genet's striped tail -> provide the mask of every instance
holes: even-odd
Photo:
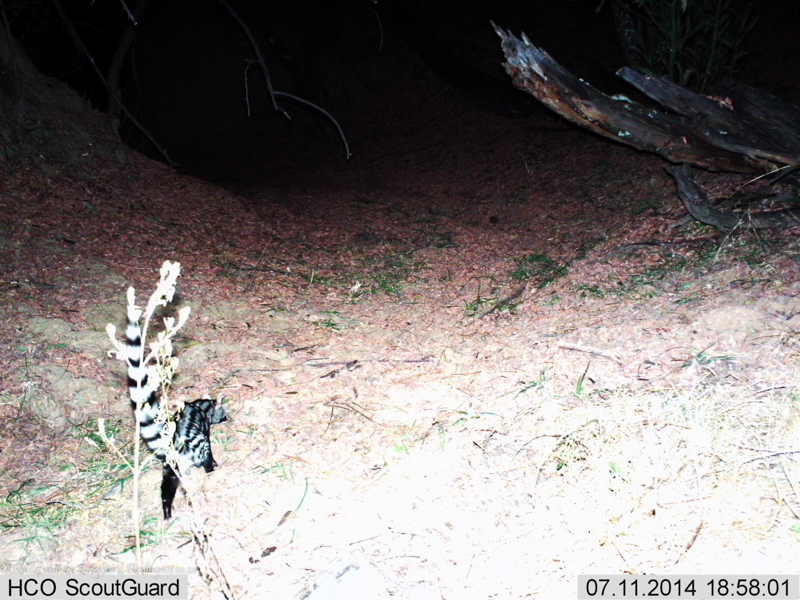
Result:
[[[160,400],[158,395],[160,383],[156,377],[149,377],[147,369],[142,363],[146,352],[141,335],[142,333],[139,321],[141,311],[133,306],[128,307],[126,334],[127,343],[126,348],[126,360],[128,367],[128,385],[131,403],[136,418],[139,423],[142,438],[158,458],[164,458],[169,440],[165,440],[161,433],[164,426],[163,422],[157,420],[160,408]]]

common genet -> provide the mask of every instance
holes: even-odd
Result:
[[[171,519],[173,501],[181,482],[180,477],[186,474],[192,467],[202,467],[208,473],[218,467],[211,450],[210,431],[211,425],[227,421],[228,417],[222,405],[217,400],[201,399],[185,404],[183,410],[175,419],[175,431],[172,437],[164,433],[167,425],[164,415],[160,415],[161,405],[159,393],[161,382],[149,376],[146,367],[140,364],[143,353],[143,343],[138,311],[129,305],[126,332],[126,356],[129,393],[134,414],[140,425],[141,436],[155,456],[164,463],[161,490],[164,519]],[[175,451],[177,472],[166,458],[171,445]]]

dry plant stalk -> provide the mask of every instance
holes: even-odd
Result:
[[[144,356],[149,325],[156,310],[170,303],[174,296],[177,278],[180,274],[180,263],[165,261],[160,269],[160,280],[155,292],[151,295],[144,311],[144,321],[141,327],[141,355],[136,358],[147,373],[147,380],[159,382],[161,398],[158,420],[166,425],[162,429],[162,435],[171,441],[175,430],[175,422],[171,417],[176,411],[168,411],[168,390],[179,363],[178,359],[172,355],[173,349],[171,339],[186,322],[190,313],[190,307],[184,307],[179,311],[177,321],[172,317],[163,318],[164,330],[158,333],[155,341],[148,344],[149,352]],[[121,456],[132,470],[133,478],[133,516],[137,563],[137,568],[142,568],[140,531],[139,486],[142,465],[140,457],[141,441],[140,421],[136,419],[133,466],[124,458],[113,442],[106,434],[103,419],[98,419],[98,428],[101,438],[116,452]],[[117,339],[116,328],[113,324],[107,324],[106,329],[114,349],[109,352],[109,356],[128,363],[126,343]],[[135,304],[135,291],[133,287],[127,289],[128,317],[138,322],[141,318],[143,312]],[[167,456],[168,461],[175,461],[169,456],[176,454],[170,443],[170,451]],[[136,410],[141,410],[141,400],[138,400]],[[141,378],[136,385],[141,386]]]

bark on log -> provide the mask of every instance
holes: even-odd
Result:
[[[618,96],[609,97],[565,70],[544,50],[533,45],[523,33],[521,40],[492,24],[500,37],[507,62],[503,65],[517,87],[530,93],[561,116],[600,135],[642,150],[655,153],[674,163],[688,163],[708,169],[759,175],[776,167],[800,165],[800,109],[760,91],[738,84],[727,84],[726,97],[708,97],[690,91],[670,82],[634,69],[624,68],[617,74],[671,112],[660,111]]]
[[[664,107],[684,117],[685,126],[689,131],[708,140],[713,146],[757,159],[763,159],[782,165],[797,165],[800,158],[800,140],[797,136],[800,119],[797,115],[798,109],[765,93],[735,82],[724,82],[730,94],[711,97],[700,95],[667,80],[625,67],[619,70],[617,74]],[[775,118],[793,121],[795,125],[794,130],[772,124]],[[759,107],[770,104],[776,108],[772,111],[765,111]]]

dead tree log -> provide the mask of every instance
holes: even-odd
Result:
[[[597,134],[647,152],[654,153],[673,163],[683,163],[711,170],[757,175],[780,169],[794,169],[800,165],[800,108],[758,90],[736,82],[724,82],[718,86],[715,97],[697,94],[665,79],[631,68],[622,68],[617,74],[663,108],[648,107],[622,96],[608,96],[564,69],[546,51],[533,45],[523,33],[522,40],[492,24],[501,39],[506,61],[503,65],[516,87],[531,94],[562,117]],[[787,227],[800,225],[800,210],[785,210],[757,213],[720,211],[710,205],[707,197],[691,178],[691,168],[687,171],[672,166],[666,170],[675,178],[680,196],[690,214],[698,220],[728,230],[742,224],[757,228]]]
[[[506,58],[505,68],[518,88],[526,91],[563,117],[600,135],[644,151],[653,152],[674,163],[687,162],[706,169],[759,175],[778,167],[800,166],[800,109],[767,94],[740,84],[728,83],[723,96],[703,96],[661,78],[631,68],[623,68],[617,74],[670,112],[648,107],[621,96],[607,96],[573,75],[556,62],[546,51],[533,45],[523,33],[522,40],[496,26]]]
[[[797,166],[800,162],[800,109],[778,99],[766,93],[737,82],[722,82],[716,89],[717,96],[706,96],[695,93],[667,80],[625,67],[619,70],[617,74],[658,103],[681,117],[687,130],[703,138],[714,147],[780,166]],[[764,110],[767,105],[772,109]]]

